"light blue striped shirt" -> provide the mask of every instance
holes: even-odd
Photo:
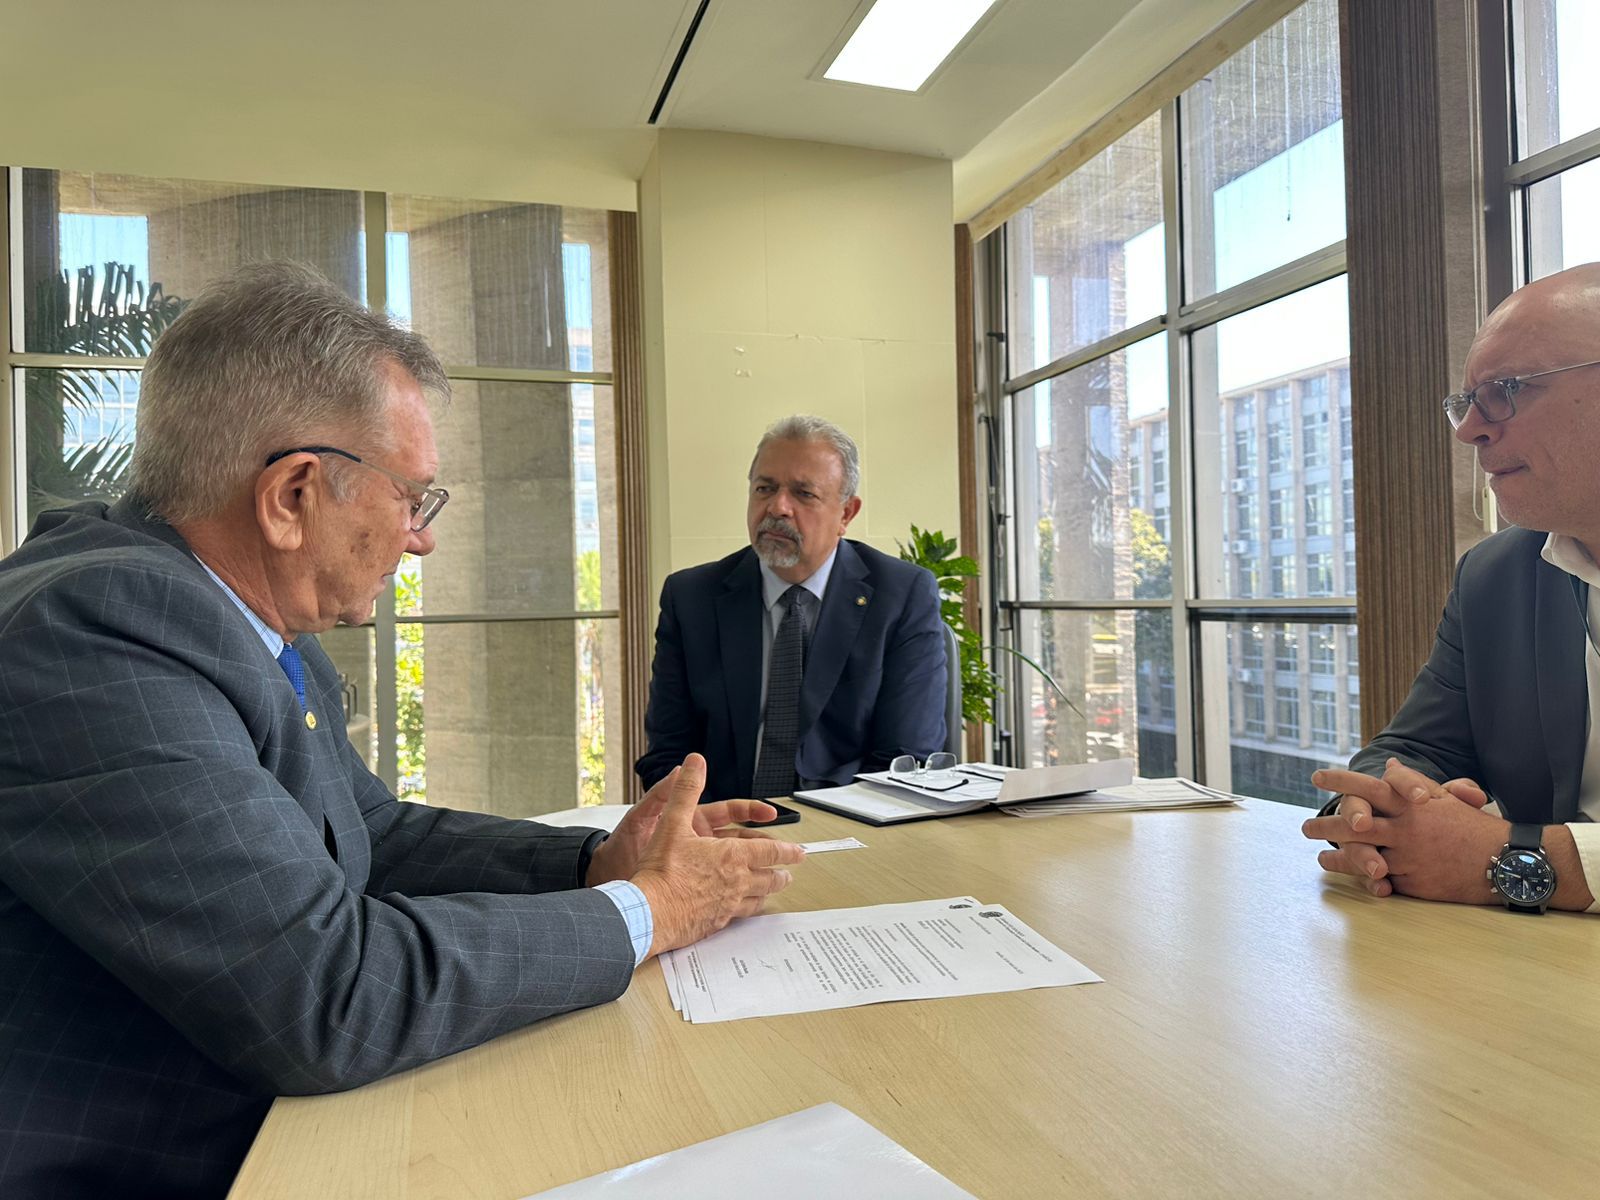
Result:
[[[625,921],[635,957],[636,966],[643,962],[653,941],[653,916],[646,898],[638,887],[627,881],[613,881],[596,886],[614,904]],[[202,560],[194,557],[245,617],[262,641],[275,662],[285,645],[285,639],[267,624]]]

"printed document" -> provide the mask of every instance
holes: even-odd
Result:
[[[846,1007],[899,1000],[926,999],[1098,982],[1101,978],[1000,906],[982,904],[970,896],[945,899],[804,913],[763,915],[740,920],[700,942],[662,956],[662,969],[674,1007],[690,1022],[703,1023]]]

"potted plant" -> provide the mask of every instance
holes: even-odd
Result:
[[[978,564],[972,557],[957,554],[957,542],[937,530],[925,531],[912,524],[909,544],[896,542],[902,560],[928,569],[935,577],[939,588],[941,616],[955,635],[960,655],[963,717],[970,722],[989,723],[993,722],[993,705],[1000,678],[983,657],[986,651],[1009,654],[1031,667],[1074,713],[1082,717],[1082,711],[1038,662],[1009,647],[981,643],[978,633],[966,624],[962,594],[967,580],[978,578]]]

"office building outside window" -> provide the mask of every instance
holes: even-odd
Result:
[[[1354,529],[1347,303],[1343,274],[1343,159],[1336,0],[1311,0],[1054,188],[987,242],[983,262],[1006,266],[1005,333],[1010,378],[1030,377],[992,399],[1004,409],[1014,487],[992,526],[1004,547],[1000,639],[1040,662],[1086,709],[1081,719],[1059,704],[1025,667],[1000,664],[1012,680],[1012,702],[1000,719],[1001,755],[1026,764],[1129,755],[1146,775],[1188,771],[1218,786],[1308,804],[1317,800],[1308,775],[1358,747],[1359,727],[1339,705],[1330,739],[1305,707],[1308,627],[1332,628],[1336,663],[1354,664]],[[1266,619],[1250,605],[1292,603],[1326,611],[1323,621]],[[1318,690],[1358,697],[1359,680],[1349,664]],[[1240,296],[1219,319],[1203,317],[1209,295]],[[1163,161],[1177,163],[1178,206],[1163,189]],[[1168,295],[1166,267],[1176,262],[1183,296]],[[1262,639],[1291,648],[1261,664]],[[1174,670],[1194,653],[1197,670]]]

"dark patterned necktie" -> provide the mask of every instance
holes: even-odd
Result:
[[[303,710],[306,702],[304,669],[301,657],[291,644],[286,642],[278,657],[277,661],[292,685]]]
[[[759,761],[756,769],[752,791],[754,798],[784,797],[792,794],[798,782],[795,765],[798,737],[800,695],[808,640],[802,611],[805,597],[809,595],[801,585],[795,584],[779,598],[786,611],[773,642],[767,685],[767,693]]]

